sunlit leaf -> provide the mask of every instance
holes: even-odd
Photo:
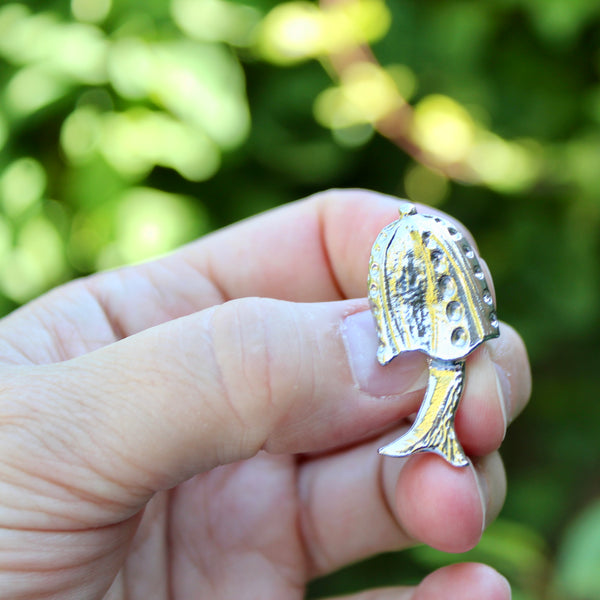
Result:
[[[450,163],[463,160],[471,150],[475,141],[476,131],[476,126],[468,112],[459,104],[450,98],[442,95],[432,95],[425,98],[418,103],[415,110],[415,116],[413,138],[417,144],[426,151],[445,163]]]
[[[60,22],[55,14],[50,13],[30,14],[22,5],[9,5],[0,10],[0,51],[8,60],[17,64],[30,65],[50,78],[54,77],[60,80],[87,83],[102,83],[105,79],[105,58],[107,43],[101,31],[95,27],[87,24]]]
[[[6,5],[0,9],[0,54],[9,61],[19,64],[24,64],[45,58],[52,44],[56,39],[56,34],[59,26],[57,17],[49,13],[32,14],[30,10],[24,5],[15,3]]]
[[[129,98],[146,98],[203,132],[218,145],[224,148],[232,148],[240,144],[248,134],[250,120],[245,95],[243,72],[234,57],[220,46],[182,40],[168,43],[150,44],[138,39],[124,39],[112,46],[109,58],[109,70],[111,81],[119,92]]]
[[[215,144],[201,131],[187,126],[165,113],[139,108],[120,113],[105,114],[101,124],[102,130],[99,148],[106,160],[118,171],[128,178],[141,179],[156,165],[171,167],[189,180],[196,181],[207,179],[215,173],[220,163],[220,153]]]
[[[12,114],[19,117],[25,117],[41,109],[63,97],[70,86],[66,80],[58,77],[44,68],[37,66],[32,66],[21,69],[11,78],[6,87],[6,101],[7,107]]]
[[[273,9],[262,22],[258,42],[259,51],[266,58],[276,63],[285,64],[317,56],[325,51],[324,47],[326,34],[324,18],[317,6],[308,2],[291,2],[281,4]]]
[[[109,15],[112,5],[112,0],[71,0],[71,10],[74,16],[77,20],[92,23],[101,23]]]
[[[152,89],[154,76],[153,72],[156,67],[152,47],[146,40],[138,37],[123,37],[114,41],[110,48],[107,65],[110,81],[113,86],[122,97],[133,100],[138,100],[146,98],[150,95]]]
[[[109,45],[100,29],[88,24],[68,24],[58,28],[51,47],[46,49],[46,55],[42,63],[49,69],[53,71],[59,76],[70,79],[73,83],[94,84],[100,84],[106,82],[106,58]]]
[[[506,141],[492,134],[480,132],[478,139],[472,146],[467,159],[469,164],[484,183],[492,189],[502,192],[516,192],[525,190],[537,180],[540,174],[541,162],[539,158],[540,148],[533,144]]]
[[[114,243],[104,248],[99,257],[99,265],[104,268],[121,264],[141,261],[167,252],[190,240],[201,231],[207,228],[206,218],[198,205],[193,203],[191,199],[181,195],[169,194],[148,188],[133,188],[120,199],[115,217],[115,234]]]
[[[252,42],[252,37],[255,29],[260,21],[261,15],[257,9],[251,6],[225,0],[171,0],[171,7],[173,18],[179,27],[190,37],[203,41],[223,41],[238,46],[249,46]]]
[[[79,164],[88,160],[93,156],[94,151],[98,149],[102,133],[102,118],[95,109],[88,106],[84,106],[71,113],[65,120],[61,128],[60,139],[61,146],[65,154],[72,163]]]
[[[27,222],[18,234],[15,246],[6,253],[0,265],[0,288],[6,296],[18,302],[24,302],[38,295],[60,280],[65,275],[66,265],[62,240],[52,223],[44,217],[40,215]]]
[[[0,177],[0,196],[3,208],[7,215],[14,217],[18,217],[41,199],[46,187],[46,174],[42,165],[33,158],[21,158],[10,164]]]
[[[404,104],[404,100],[400,94],[393,79],[385,70],[378,66],[367,62],[359,62],[346,70],[343,75],[340,86],[326,90],[320,94],[315,103],[315,116],[320,123],[331,128],[340,128],[369,123],[373,124],[382,119]]]
[[[287,64],[332,53],[340,52],[353,46],[378,40],[387,32],[390,24],[390,13],[385,3],[381,0],[350,0],[346,2],[335,3],[323,9],[309,2],[302,1],[286,2],[277,6],[266,16],[261,25],[257,42],[258,51],[267,59],[277,64]]]

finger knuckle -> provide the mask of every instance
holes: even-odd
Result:
[[[213,345],[222,394],[230,413],[245,430],[260,430],[264,439],[278,420],[287,413],[293,394],[285,393],[293,389],[297,378],[294,372],[295,357],[298,347],[294,321],[286,311],[282,303],[275,300],[248,298],[243,300],[229,302],[221,306],[213,315]]]

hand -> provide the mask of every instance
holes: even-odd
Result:
[[[457,433],[474,466],[456,469],[432,454],[403,460],[378,457],[375,448],[397,436],[405,418],[418,408],[426,378],[425,359],[407,354],[384,368],[375,363],[376,334],[364,297],[369,249],[379,230],[397,217],[397,200],[367,192],[329,192],[265,214],[209,236],[155,262],[92,276],[59,288],[0,321],[0,598],[23,599],[301,599],[308,580],[375,553],[406,547],[418,540],[446,551],[464,551],[476,544],[486,523],[498,513],[506,491],[503,468],[497,452],[507,424],[526,404],[530,383],[526,355],[519,337],[506,325],[499,339],[484,344],[468,358],[466,388],[456,420]],[[436,571],[415,588],[373,591],[370,600],[445,598],[507,600],[510,593],[504,579],[484,565],[464,564]]]

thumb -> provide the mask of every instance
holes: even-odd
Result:
[[[23,419],[26,428],[43,427],[43,433],[34,433],[41,443],[28,448],[29,461],[47,467],[52,460],[54,481],[72,487],[74,473],[81,494],[95,494],[129,506],[140,505],[152,494],[218,465],[248,458],[262,449],[272,452],[311,452],[349,443],[384,428],[388,423],[415,410],[420,398],[413,391],[422,386],[425,361],[421,356],[405,356],[383,369],[374,360],[377,341],[374,325],[368,312],[358,318],[345,318],[366,308],[365,300],[305,304],[246,297],[163,324],[68,362],[23,369],[13,378],[20,400],[19,411],[30,411]],[[0,439],[0,454],[10,451]],[[374,403],[374,396],[387,397]],[[16,454],[6,464],[14,464]]]

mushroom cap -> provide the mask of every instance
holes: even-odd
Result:
[[[377,237],[372,249],[369,267],[368,294],[372,312],[376,321],[380,345],[377,354],[378,362],[386,364],[401,352],[421,351],[433,358],[448,360],[462,359],[484,341],[499,336],[499,328],[493,298],[475,252],[470,244],[451,222],[438,216],[418,214],[413,204],[407,204],[400,212],[400,218],[384,228]]]

